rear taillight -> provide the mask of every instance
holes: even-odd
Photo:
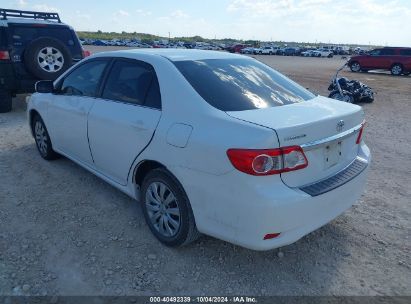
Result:
[[[366,124],[365,120],[362,124],[360,129],[358,135],[356,142],[356,144],[360,144],[362,140],[363,131]]]
[[[10,56],[8,51],[0,51],[0,60],[10,60]]]
[[[230,149],[227,151],[227,155],[233,166],[238,170],[247,174],[260,176],[263,175],[270,175],[302,169],[307,167],[308,163],[307,159],[301,147],[297,146],[290,146],[292,147],[287,147],[275,149]]]
[[[87,50],[82,49],[82,54],[84,59],[85,58],[91,55],[91,52]]]

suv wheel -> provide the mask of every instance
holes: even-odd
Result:
[[[391,68],[391,74],[395,76],[398,76],[402,74],[403,72],[403,68],[401,64],[394,64]]]
[[[174,247],[187,244],[197,239],[200,235],[196,227],[193,213],[190,205],[189,200],[180,184],[169,172],[164,169],[155,169],[147,174],[143,182],[141,200],[143,212],[147,223],[150,229],[157,239],[166,245]]]
[[[350,65],[350,68],[352,72],[359,72],[361,71],[361,67],[359,63],[355,61],[356,62],[352,62]]]
[[[0,91],[0,113],[6,113],[11,111],[12,109],[12,95],[10,92],[6,91]]]
[[[27,46],[25,53],[25,66],[33,75],[41,79],[48,80],[55,80],[72,65],[72,59],[69,50],[59,41],[55,39],[44,37],[45,38],[40,38],[33,41]]]

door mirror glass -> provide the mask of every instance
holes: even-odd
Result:
[[[35,91],[39,93],[53,93],[54,89],[53,81],[47,80],[43,80],[45,81],[38,81],[35,85]]]

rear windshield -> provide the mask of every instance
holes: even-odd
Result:
[[[42,37],[50,37],[55,38],[63,42],[67,46],[73,46],[75,43],[71,30],[69,28],[61,26],[35,26],[20,25],[22,26],[12,25],[12,38],[14,44],[21,44],[25,45],[35,39]]]
[[[6,33],[5,29],[2,27],[0,27],[0,47],[5,47],[7,46]]]
[[[273,107],[302,102],[314,98],[314,95],[302,87],[271,68],[255,60],[246,58],[244,59],[215,59],[191,61],[180,61],[174,62],[175,65],[201,97],[214,107],[223,111],[239,111]]]

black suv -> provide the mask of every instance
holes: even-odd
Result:
[[[57,13],[35,12],[4,9],[0,9],[0,113],[10,112],[12,106],[12,97],[19,93],[29,93],[34,92],[35,83],[39,80],[54,80],[75,63],[84,58],[85,54],[80,42],[73,28],[61,22],[59,15]]]

